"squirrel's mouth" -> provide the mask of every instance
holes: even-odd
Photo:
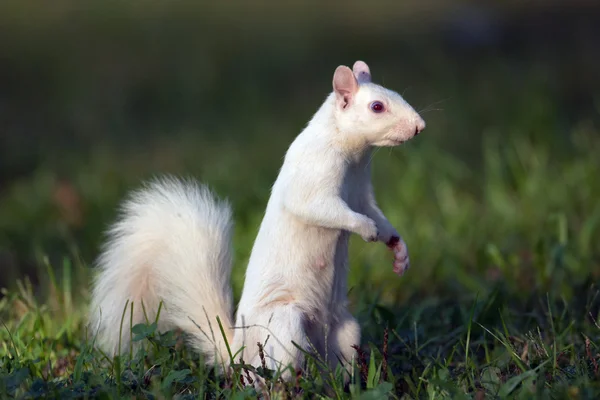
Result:
[[[374,143],[373,145],[383,147],[392,147],[399,146],[410,140],[410,138],[400,137],[397,136],[393,137],[386,137]]]
[[[374,146],[383,147],[393,147],[398,146],[403,144],[406,140],[402,139],[389,138],[385,138],[373,144]]]
[[[406,139],[394,138],[389,138],[388,140],[393,146],[397,146],[403,144],[407,141]]]

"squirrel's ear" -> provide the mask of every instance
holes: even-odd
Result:
[[[353,68],[353,72],[356,78],[359,83],[367,83],[371,82],[371,75],[369,66],[364,62],[359,60],[354,63]]]
[[[338,66],[335,71],[333,79],[333,88],[336,94],[337,102],[342,108],[346,108],[352,101],[354,96],[358,89],[358,83],[351,69],[346,66]]]

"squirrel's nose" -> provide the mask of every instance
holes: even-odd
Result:
[[[425,121],[421,118],[419,118],[416,123],[415,132],[414,136],[415,135],[416,136],[424,130],[426,125]]]

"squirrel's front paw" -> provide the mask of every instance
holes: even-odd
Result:
[[[409,269],[410,263],[406,243],[398,236],[393,236],[386,244],[394,254],[394,260],[393,269],[395,273],[401,276]]]
[[[357,231],[366,242],[372,242],[377,241],[379,235],[377,227],[374,221],[367,217],[362,217],[359,228]]]

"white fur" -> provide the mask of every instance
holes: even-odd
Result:
[[[121,320],[127,300],[133,303],[133,325],[145,322],[144,308],[151,323],[155,320],[160,301],[164,301],[159,322],[159,330],[179,328],[191,335],[193,345],[211,357],[215,354],[214,342],[217,346],[217,354],[225,356],[226,352],[216,319],[218,315],[225,327],[231,327],[232,295],[229,280],[231,265],[230,243],[232,226],[231,211],[227,203],[217,201],[207,188],[190,181],[186,182],[166,177],[155,181],[133,194],[122,206],[122,218],[109,230],[109,238],[97,263],[100,271],[94,282],[90,320],[91,334],[97,334],[98,346],[112,354],[129,351],[130,309],[128,304],[123,321],[123,334],[119,350],[119,335]]]
[[[220,337],[215,318],[221,316],[233,353],[245,346],[242,354],[245,362],[260,367],[257,342],[264,344],[269,368],[303,367],[304,355],[291,341],[309,351],[316,351],[335,367],[339,361],[348,362],[360,340],[360,328],[347,309],[348,238],[354,232],[368,241],[378,240],[387,243],[398,234],[377,206],[370,180],[369,163],[373,146],[394,146],[411,138],[425,127],[424,121],[398,94],[370,82],[370,72],[366,64],[357,61],[353,73],[348,67],[338,67],[334,76],[334,90],[290,147],[272,191],[251,255],[234,328],[232,327],[229,240],[231,227],[229,206],[216,201],[204,187],[171,179],[155,183],[125,203],[125,214],[112,230],[110,239],[99,262],[100,274],[94,285],[93,307],[101,306],[103,314],[92,314],[92,320],[100,330],[100,345],[110,351],[118,351],[118,324],[126,299],[132,297],[137,304],[143,298],[147,308],[163,299],[167,308],[161,314],[161,329],[179,327],[194,337],[193,345],[200,351],[227,359],[222,340],[217,342],[217,349],[187,318],[192,317],[203,331],[208,331],[208,316],[216,336]],[[386,113],[374,113],[369,106],[375,100],[385,103]],[[404,243],[400,240],[402,246],[400,265],[403,271],[409,264]],[[134,313],[134,323],[142,321],[140,313]]]

